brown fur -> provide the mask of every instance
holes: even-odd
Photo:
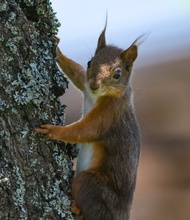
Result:
[[[128,220],[135,187],[137,169],[139,157],[140,139],[140,134],[133,108],[131,89],[130,82],[130,77],[133,64],[137,56],[137,44],[132,44],[126,51],[112,46],[106,45],[105,34],[106,26],[99,38],[95,55],[90,62],[86,73],[80,65],[64,56],[58,48],[57,53],[57,62],[62,69],[77,87],[84,92],[85,99],[88,99],[92,106],[91,110],[85,112],[85,116],[79,121],[67,126],[43,125],[35,131],[43,134],[49,138],[74,143],[90,143],[93,153],[91,157],[89,166],[85,169],[81,171],[77,171],[77,174],[73,181],[72,188],[72,194],[75,201],[72,205],[72,212],[76,215],[76,219],[91,220]],[[58,38],[54,37],[58,43]],[[91,103],[94,99],[94,104]]]

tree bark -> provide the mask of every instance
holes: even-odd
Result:
[[[59,24],[51,7],[49,0],[0,0],[0,219],[4,220],[33,219],[31,220],[56,219],[73,219],[70,209],[70,184],[73,173],[71,160],[75,153],[70,150],[66,144],[54,141],[46,140],[35,133],[33,130],[41,124],[50,123],[62,125],[64,120],[64,108],[61,104],[58,97],[64,93],[68,83],[66,79],[56,66],[55,58],[56,54],[56,46],[54,40],[51,39],[52,34],[56,34]]]

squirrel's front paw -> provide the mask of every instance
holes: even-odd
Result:
[[[56,35],[53,35],[52,37],[56,42],[57,46],[59,44],[60,40]]]
[[[41,133],[42,134],[47,138],[54,139],[54,131],[56,126],[49,124],[44,124],[46,125],[41,125],[40,128],[36,128],[35,130],[37,133]]]

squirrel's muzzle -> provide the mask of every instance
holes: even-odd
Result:
[[[90,87],[93,91],[99,89],[100,85],[100,83],[92,81],[90,83]]]

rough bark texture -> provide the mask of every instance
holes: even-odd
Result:
[[[68,152],[67,147],[64,143],[55,142],[42,138],[34,132],[35,127],[45,123],[62,124],[64,119],[64,106],[61,106],[58,97],[63,94],[67,85],[67,81],[60,72],[57,67],[55,61],[55,44],[51,37],[52,34],[56,34],[59,24],[52,9],[48,0],[0,0],[0,219],[6,220],[9,219],[30,219],[34,220],[45,219],[73,219],[70,209],[70,181],[73,175],[72,171],[71,152]]]

